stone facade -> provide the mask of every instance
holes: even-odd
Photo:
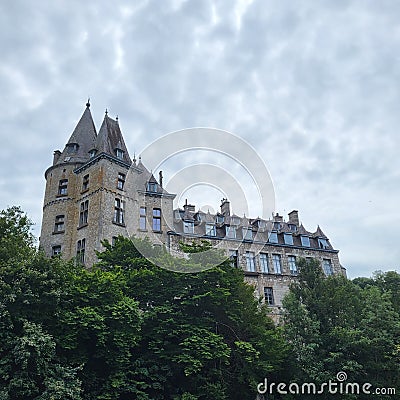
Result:
[[[173,254],[180,254],[179,242],[190,243],[194,240],[207,239],[215,247],[223,249],[231,259],[232,265],[244,270],[244,279],[255,286],[255,295],[265,298],[276,314],[279,314],[283,298],[288,289],[289,284],[297,275],[296,262],[301,256],[318,259],[326,274],[346,274],[340,264],[338,254],[320,228],[310,233],[299,223],[298,211],[292,211],[287,221],[277,214],[272,220],[252,219],[231,215],[229,200],[223,199],[220,212],[214,215],[195,210],[194,206],[186,203],[182,209],[173,209],[174,194],[168,193],[162,186],[162,174],[157,181],[140,160],[131,160],[120,130],[118,120],[112,119],[106,114],[98,134],[93,122],[89,103],[63,151],[54,151],[53,165],[45,172],[46,184],[40,245],[48,256],[60,254],[65,259],[75,258],[88,267],[97,262],[96,251],[103,251],[102,241],[106,239],[111,242],[118,235],[148,237],[154,245],[163,245]]]

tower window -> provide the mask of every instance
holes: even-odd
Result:
[[[139,229],[142,230],[146,230],[146,207],[140,207],[140,221]]]
[[[183,229],[184,233],[189,234],[193,234],[194,232],[194,222],[190,221],[184,221],[183,224]]]
[[[56,246],[52,246],[52,257],[55,257],[61,254],[61,245],[54,245]]]
[[[161,209],[157,208],[154,208],[153,211],[153,216],[152,225],[153,231],[160,232],[161,230]]]
[[[260,261],[261,271],[264,273],[269,273],[268,255],[265,253],[260,253],[259,257]]]
[[[116,157],[119,159],[123,159],[124,157],[124,151],[120,149],[117,148],[116,151]]]
[[[64,219],[65,219],[64,215],[59,215],[55,217],[55,220],[54,233],[63,233],[65,230],[65,224]]]
[[[83,177],[82,191],[84,191],[88,190],[89,186],[89,174],[88,174]]]
[[[68,179],[63,179],[59,181],[58,194],[58,195],[62,196],[67,195],[68,181]]]
[[[88,210],[89,200],[86,200],[80,204],[80,212],[79,227],[81,227],[87,225],[88,221]]]
[[[147,188],[148,192],[157,192],[157,184],[154,182],[149,182],[147,186]]]
[[[274,268],[276,274],[280,274],[282,273],[281,266],[281,256],[278,254],[273,254],[272,256]]]
[[[255,257],[254,252],[246,251],[246,262],[247,270],[251,272],[255,272]]]
[[[95,149],[93,149],[89,151],[89,154],[90,158],[94,158],[97,152],[97,150]]]
[[[117,188],[121,190],[125,189],[124,188],[125,181],[126,177],[126,175],[121,173],[118,173]]]
[[[83,264],[85,263],[85,254],[86,240],[84,239],[77,241],[77,262]]]
[[[113,222],[117,224],[124,225],[124,201],[123,201],[120,199],[116,198],[115,201],[114,214],[114,218]]]
[[[78,151],[79,147],[80,146],[76,143],[70,143],[68,144],[67,145],[67,152],[70,153],[76,153]]]
[[[264,295],[266,304],[270,306],[274,305],[274,299],[273,288],[271,287],[264,287]]]
[[[297,270],[296,257],[294,256],[288,256],[288,262],[290,273],[293,275],[297,275]]]

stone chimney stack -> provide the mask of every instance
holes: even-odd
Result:
[[[274,221],[277,222],[283,222],[283,216],[279,215],[279,213],[276,213],[275,217],[274,215]]]
[[[297,210],[293,210],[288,214],[289,218],[289,223],[297,226],[301,225],[299,223],[299,217],[298,212]]]
[[[53,165],[55,165],[58,161],[61,155],[61,151],[59,150],[55,150],[53,154]]]
[[[223,198],[221,202],[221,212],[225,217],[230,216],[230,203],[227,199]]]
[[[195,205],[189,204],[188,203],[186,198],[185,203],[183,207],[185,212],[191,211],[189,212],[195,212]]]
[[[159,173],[159,184],[162,189],[163,186],[163,175],[161,170]]]

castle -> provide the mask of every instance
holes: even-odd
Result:
[[[88,104],[63,151],[55,150],[52,165],[45,172],[46,186],[44,199],[40,246],[49,257],[60,255],[66,259],[75,258],[89,268],[97,261],[96,252],[104,250],[101,242],[105,239],[112,243],[118,235],[148,237],[156,245],[163,244],[171,254],[179,254],[179,243],[205,239],[227,252],[233,267],[244,269],[244,279],[255,286],[256,294],[264,297],[266,302],[278,313],[289,284],[297,275],[296,260],[300,257],[318,259],[326,275],[346,273],[340,264],[338,254],[320,228],[313,232],[307,231],[300,222],[297,210],[290,212],[287,221],[278,214],[269,220],[240,217],[231,213],[229,200],[223,198],[220,212],[213,214],[197,211],[194,205],[186,203],[183,208],[173,209],[174,194],[168,193],[163,187],[161,171],[158,181],[140,160],[131,159],[119,126],[118,119],[111,119],[106,112],[98,134]]]

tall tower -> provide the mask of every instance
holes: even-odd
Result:
[[[64,259],[76,258],[88,267],[97,261],[96,252],[103,249],[101,242],[105,239],[111,240],[120,235],[127,236],[131,235],[148,236],[156,243],[165,243],[169,226],[173,226],[172,203],[174,196],[166,192],[141,162],[132,161],[122,135],[118,120],[111,119],[106,111],[100,130],[97,134],[88,102],[81,118],[62,152],[55,150],[53,164],[45,171],[46,187],[44,199],[40,246],[48,256],[62,255]]]

